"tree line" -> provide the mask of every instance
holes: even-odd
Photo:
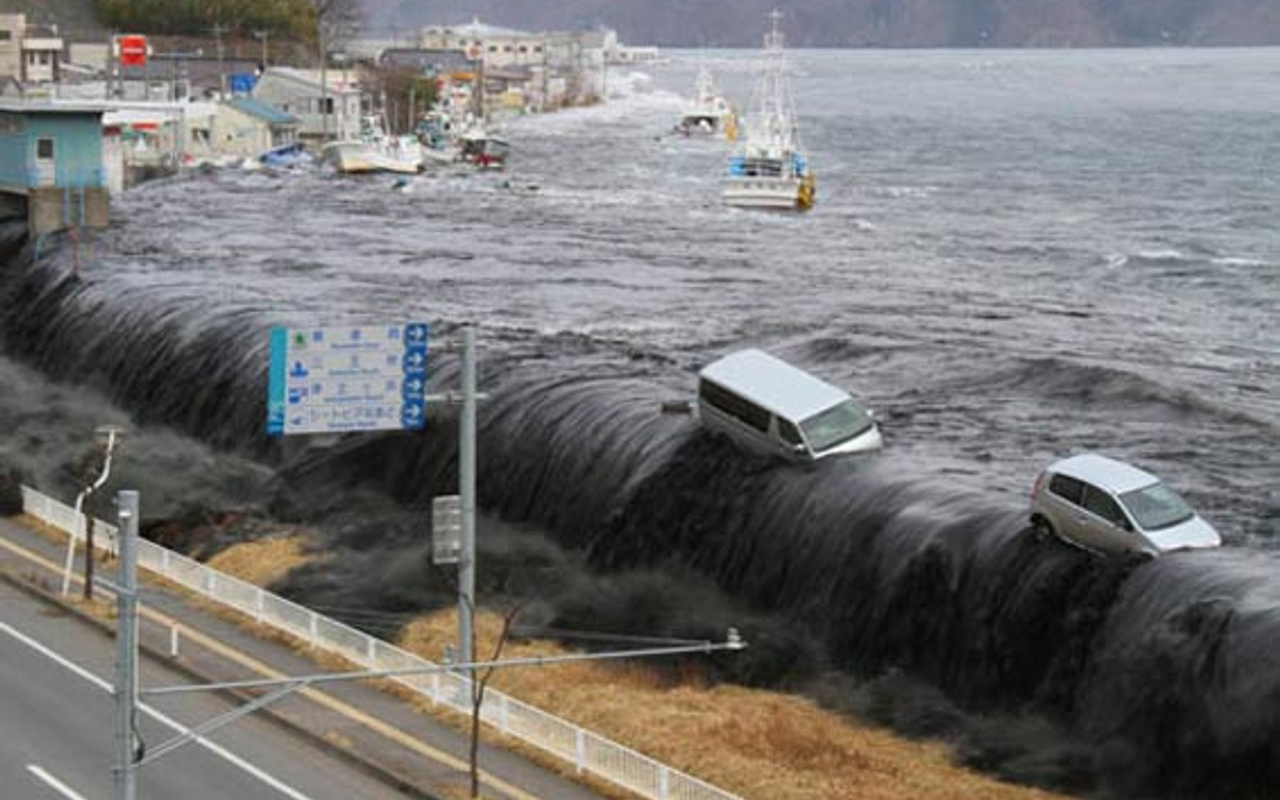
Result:
[[[93,0],[100,23],[109,28],[156,35],[207,37],[216,26],[227,35],[247,36],[256,31],[265,31],[274,38],[301,41],[315,41],[322,21],[328,29],[351,29],[359,23],[359,0]]]

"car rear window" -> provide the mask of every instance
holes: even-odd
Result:
[[[1049,484],[1049,488],[1052,493],[1078,505],[1081,503],[1083,494],[1083,482],[1064,475],[1053,475]]]

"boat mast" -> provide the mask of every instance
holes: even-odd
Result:
[[[780,25],[784,14],[775,8],[769,15],[772,25],[771,29],[764,37],[763,69],[758,101],[758,111],[761,128],[760,132],[770,155],[777,157],[796,148],[795,117],[788,90],[784,50],[784,37]]]

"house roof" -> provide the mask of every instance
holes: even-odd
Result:
[[[298,119],[272,105],[261,100],[246,96],[240,96],[227,101],[227,105],[243,113],[264,121],[271,125],[286,125],[298,123]]]
[[[463,51],[451,50],[409,48],[392,48],[384,51],[379,60],[380,65],[424,70],[430,67],[443,72],[466,68],[471,64]]]
[[[269,67],[264,74],[260,82],[273,76],[283,78],[301,84],[318,91],[321,87],[320,70],[305,70],[287,67]],[[329,69],[326,74],[325,81],[328,91],[334,93],[360,93],[360,88],[354,75],[349,75],[348,79],[344,82],[341,70]]]
[[[434,26],[427,28],[427,32],[437,32],[452,33],[482,39],[488,37],[536,37],[538,34],[481,23],[478,18],[473,18],[472,22],[460,25]]]
[[[106,106],[99,103],[54,101],[45,99],[41,100],[27,101],[9,98],[0,98],[0,111],[4,112],[22,114],[61,114],[78,115],[95,114],[100,115],[106,110]]]

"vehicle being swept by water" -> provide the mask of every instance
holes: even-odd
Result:
[[[761,81],[757,94],[755,111],[747,119],[741,145],[730,159],[727,184],[723,193],[724,204],[735,207],[807,211],[814,206],[816,199],[816,180],[800,142],[795,110],[789,88],[783,49],[783,36],[779,28],[780,12],[774,11],[771,17],[774,26],[765,38],[764,60]]]
[[[748,349],[724,357],[708,365],[699,374],[697,412],[703,424],[712,430],[724,434],[748,450],[800,462],[810,462],[836,455],[873,451],[882,447],[882,438],[871,411],[854,401],[848,393],[760,350]]]
[[[361,118],[359,139],[334,142],[326,145],[323,151],[323,158],[341,173],[350,174],[388,172],[414,175],[422,169],[422,149],[416,137],[410,136],[391,136],[386,133],[385,123],[381,115],[368,115]]]
[[[1195,512],[1181,497],[1154,476],[1128,464],[1087,452],[1056,462],[1039,476],[1033,487],[1031,521],[1041,533],[1056,536],[1071,544],[1100,553],[1139,553],[1154,555],[1177,549],[1215,547],[1222,543],[1218,532]]]
[[[730,104],[719,92],[710,73],[704,65],[699,70],[695,86],[695,96],[692,105],[684,111],[676,128],[677,132],[687,136],[698,135],[718,136],[722,135],[732,140],[736,138],[738,130],[736,116]]]

